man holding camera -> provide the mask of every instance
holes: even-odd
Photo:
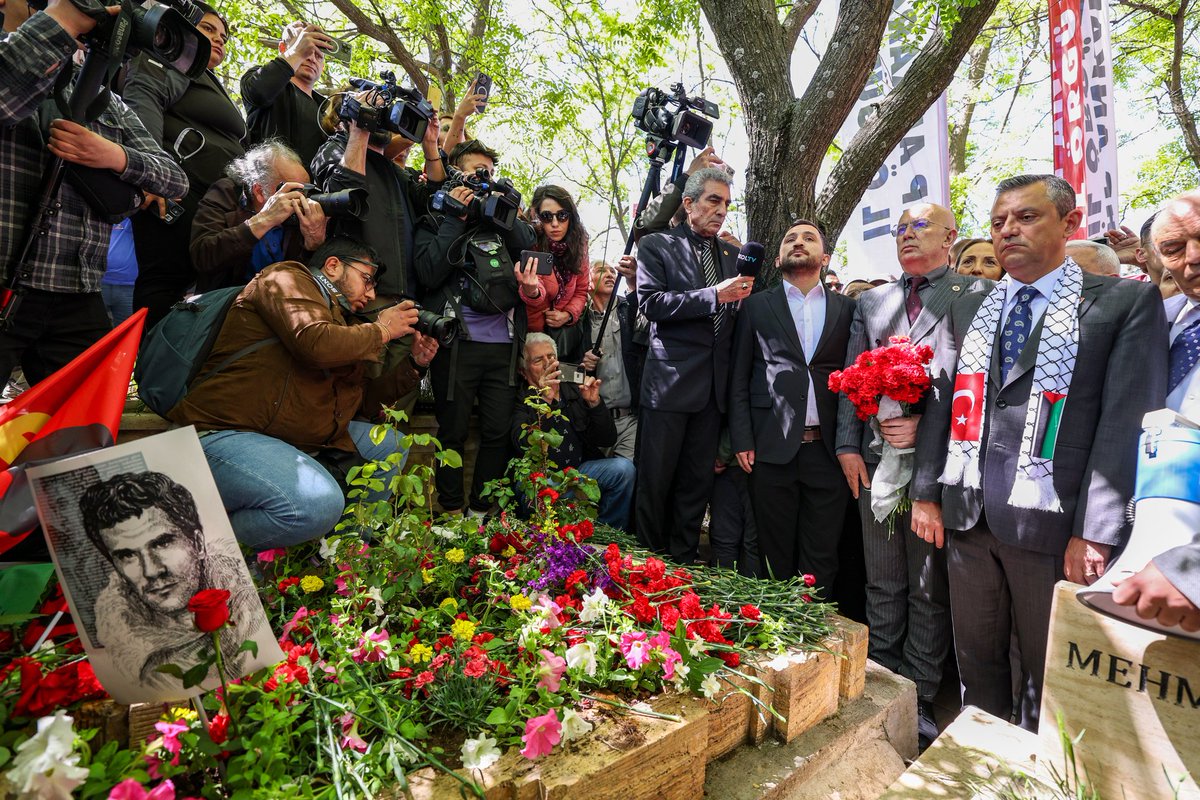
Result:
[[[250,68],[241,79],[241,96],[247,112],[248,143],[257,145],[273,137],[281,138],[296,151],[306,168],[327,138],[319,123],[320,109],[326,98],[314,89],[323,71],[326,52],[336,49],[337,43],[317,26],[296,20],[284,28],[279,46],[279,55],[266,64]]]
[[[463,452],[475,399],[479,398],[480,440],[468,510],[461,469],[439,464],[437,470],[438,500],[445,511],[483,513],[492,505],[481,497],[486,483],[502,476],[508,463],[511,414],[518,397],[515,371],[520,343],[525,336],[527,323],[524,303],[519,298],[512,266],[524,250],[535,246],[534,230],[521,219],[513,219],[508,229],[480,216],[480,201],[470,183],[451,188],[439,201],[441,208],[464,207],[458,215],[448,211],[422,218],[416,234],[416,269],[424,303],[432,311],[457,318],[463,331],[450,349],[435,358],[431,370],[440,440],[444,448]],[[447,158],[460,175],[476,176],[481,168],[489,179],[496,167],[497,154],[474,139],[456,146]]]
[[[10,280],[18,274],[23,294],[7,329],[0,334],[0,375],[5,378],[19,364],[33,385],[74,359],[111,329],[100,290],[112,227],[75,189],[69,177],[58,194],[56,212],[47,218],[49,232],[38,237],[24,264],[13,263],[24,240],[51,156],[61,157],[68,165],[108,170],[126,183],[149,192],[176,195],[187,191],[187,176],[163,152],[130,109],[114,96],[96,121],[83,126],[57,117],[49,97],[61,70],[68,69],[80,37],[92,30],[97,22],[66,0],[51,0],[44,12],[34,14],[23,0],[0,0],[5,32],[0,41],[0,161],[7,171],[0,183],[0,265],[6,269]]]
[[[346,503],[340,479],[353,464],[384,458],[400,449],[394,435],[373,444],[368,420],[414,388],[437,350],[437,341],[413,332],[418,313],[411,300],[381,310],[374,322],[364,322],[357,316],[375,297],[375,285],[383,270],[372,248],[337,236],[322,244],[307,265],[285,261],[266,268],[249,283],[230,309],[201,374],[206,373],[244,349],[266,342],[196,385],[168,415],[175,423],[195,425],[237,538],[244,545],[258,549],[289,546],[327,534],[339,520]],[[412,334],[414,338],[411,356],[391,367],[385,359],[385,346],[394,339]],[[375,477],[388,481],[388,475],[377,471]]]
[[[305,261],[326,239],[327,218],[320,204],[306,196],[309,174],[296,152],[278,140],[270,140],[253,148],[226,167],[226,176],[212,185],[201,201],[191,231],[190,255],[197,272],[197,290],[201,292],[245,283],[267,265],[283,261]]]

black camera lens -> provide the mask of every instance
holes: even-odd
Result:
[[[150,52],[176,70],[191,78],[199,78],[207,68],[211,50],[211,42],[175,8],[159,3],[152,3],[147,6],[135,5],[133,9],[133,20],[130,45],[134,48]]]
[[[312,192],[307,194],[308,199],[312,200],[320,206],[327,217],[363,219],[369,211],[368,198],[368,190],[359,188],[353,188],[334,192]]]
[[[418,318],[415,328],[418,332],[435,338],[442,347],[449,346],[459,334],[460,324],[458,319],[439,315],[426,309],[419,309]]]

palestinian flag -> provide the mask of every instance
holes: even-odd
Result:
[[[147,311],[142,309],[68,364],[0,409],[0,495],[0,558],[38,528],[38,517],[25,471],[26,467],[113,445],[116,439]]]

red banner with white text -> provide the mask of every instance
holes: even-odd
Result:
[[[1053,132],[1053,160],[1055,174],[1069,182],[1076,191],[1077,205],[1086,209],[1085,110],[1085,80],[1083,66],[1083,39],[1080,22],[1080,0],[1050,0],[1049,22],[1050,26]],[[1081,227],[1072,238],[1082,238],[1086,233],[1085,225]]]

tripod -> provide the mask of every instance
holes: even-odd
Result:
[[[650,165],[637,208],[639,213],[644,210],[651,196],[659,190],[662,167],[673,158],[672,180],[676,180],[681,173],[686,152],[686,146],[678,142],[669,141],[657,136],[649,135],[647,139],[646,150],[651,160]],[[601,345],[618,297],[616,287],[610,295],[591,351],[599,360]],[[630,255],[635,241],[636,220],[631,228],[624,247],[623,255]]]

